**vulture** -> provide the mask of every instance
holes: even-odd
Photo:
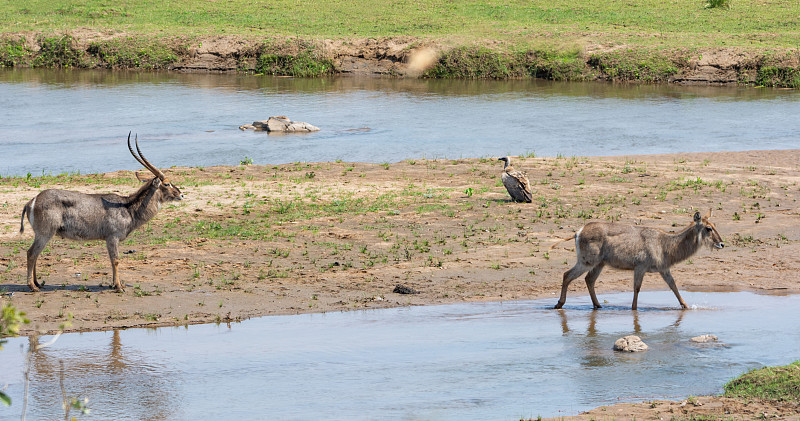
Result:
[[[528,203],[532,202],[532,195],[529,181],[526,174],[513,168],[510,161],[510,158],[508,156],[497,159],[504,162],[504,168],[501,177],[502,181],[508,192],[514,201]]]

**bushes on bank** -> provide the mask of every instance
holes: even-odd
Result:
[[[443,52],[432,67],[421,75],[427,78],[499,79],[535,78],[560,81],[604,80],[628,82],[660,83],[668,82],[687,68],[692,53],[641,48],[617,50],[587,54],[578,49],[531,48],[508,52],[483,46],[462,46]],[[40,35],[34,40],[11,36],[0,36],[0,67],[85,68],[111,68],[157,70],[172,68],[189,53],[188,41],[141,37],[126,37],[92,42],[81,46],[71,35]],[[261,74],[303,77],[318,77],[337,73],[334,61],[321,52],[320,46],[302,39],[285,39],[274,41],[266,41],[235,52],[240,63],[240,71],[254,71]],[[764,53],[738,65],[739,83],[763,86],[800,88],[800,53],[794,51],[780,54]]]

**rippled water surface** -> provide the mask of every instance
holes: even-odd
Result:
[[[719,393],[724,382],[750,369],[768,365],[787,364],[800,358],[800,296],[765,296],[748,293],[684,293],[684,297],[693,310],[677,311],[672,292],[644,291],[640,296],[640,311],[630,311],[631,293],[600,296],[606,307],[594,312],[587,297],[571,297],[563,311],[551,310],[556,298],[541,301],[480,303],[260,318],[230,325],[204,325],[148,330],[142,329],[62,335],[54,345],[32,354],[29,419],[56,419],[63,416],[60,406],[59,362],[63,360],[65,388],[71,396],[88,397],[92,413],[80,420],[283,419],[513,420],[525,417],[569,415],[604,404]],[[14,401],[11,408],[0,407],[0,418],[19,418],[22,403],[24,352],[30,343],[27,338],[13,338],[2,353],[0,372]],[[617,338],[636,333],[651,347],[647,352],[634,354],[616,353],[610,349]],[[721,342],[715,345],[693,344],[689,338],[708,333],[717,335]]]
[[[345,160],[377,163],[424,158],[455,158],[527,154],[579,156],[644,154],[649,153],[797,148],[800,131],[800,95],[797,91],[750,88],[652,86],[530,81],[457,81],[345,78],[325,79],[302,79],[231,75],[0,69],[0,175],[9,175],[107,172],[138,167],[123,144],[129,130],[139,134],[144,152],[157,165],[164,167],[237,164],[247,156],[257,164]],[[319,133],[285,136],[240,131],[237,126],[281,114],[322,127]]]

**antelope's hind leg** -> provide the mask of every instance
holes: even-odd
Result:
[[[27,252],[27,284],[32,292],[37,292],[44,285],[39,283],[37,277],[36,264],[39,256],[44,249],[46,245],[52,237],[52,235],[48,236],[36,234],[33,243]]]
[[[580,260],[569,270],[565,272],[563,276],[561,293],[560,298],[556,305],[555,305],[554,309],[558,309],[562,308],[565,303],[567,294],[567,290],[571,282],[579,277],[588,270],[587,268],[581,264]]]
[[[638,306],[638,295],[641,289],[643,282],[644,276],[646,272],[644,268],[638,266],[634,268],[634,293],[632,305],[632,310],[637,310]]]
[[[595,293],[595,283],[600,274],[604,267],[604,263],[600,263],[600,264],[591,269],[586,276],[585,280],[594,308],[598,309],[602,307],[599,303]]]

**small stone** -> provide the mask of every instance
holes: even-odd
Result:
[[[709,343],[716,342],[718,341],[718,337],[714,335],[708,334],[699,336],[690,339],[691,342],[700,343]]]
[[[393,291],[394,293],[403,294],[419,294],[420,292],[410,287],[401,284],[397,284]]]
[[[615,341],[613,349],[616,351],[625,352],[639,352],[646,351],[649,347],[637,336],[633,335],[629,335],[619,339]]]

